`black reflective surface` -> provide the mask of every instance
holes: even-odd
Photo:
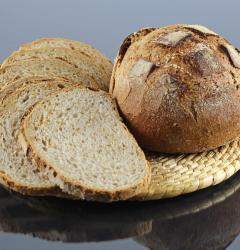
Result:
[[[134,203],[123,203],[111,205],[107,205],[51,199],[26,198],[0,188],[0,249],[8,250],[35,249],[52,249],[155,249],[240,249],[240,240],[238,236],[240,232],[240,174],[223,184],[197,193],[174,199],[154,202]],[[239,0],[221,1],[213,0],[189,1],[159,1],[123,0],[119,1],[105,0],[100,1],[96,0],[81,1],[45,0],[38,1],[26,0],[19,1],[15,0],[6,1],[0,0],[0,62],[22,43],[30,41],[42,36],[63,37],[84,41],[93,45],[113,60],[122,41],[128,34],[142,27],[151,26],[161,26],[176,23],[197,23],[205,25],[224,36],[240,48],[239,15],[240,4]]]
[[[28,241],[32,242],[33,237],[37,243],[43,241],[48,242],[51,249],[52,244],[57,244],[60,249],[72,249],[76,246],[81,249],[83,243],[89,243],[92,248],[91,242],[104,242],[106,250],[111,244],[111,249],[125,243],[129,247],[134,246],[134,249],[141,249],[143,246],[150,249],[224,249],[234,241],[240,232],[240,174],[238,174],[228,181],[216,187],[207,189],[193,194],[169,200],[165,200],[152,202],[124,202],[116,204],[101,204],[76,201],[72,201],[50,198],[27,198],[0,188],[0,227],[2,234],[0,238],[1,245],[4,244],[4,233],[11,233],[9,237],[15,240],[21,235],[22,239],[21,244],[28,247]],[[119,242],[118,239],[132,239],[128,241]],[[113,241],[110,245],[105,241]],[[96,249],[99,246],[95,244]]]

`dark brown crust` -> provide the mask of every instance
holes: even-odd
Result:
[[[121,113],[129,128],[144,149],[167,153],[189,153],[206,151],[223,145],[235,139],[240,133],[240,70],[232,64],[226,51],[221,48],[225,44],[230,44],[227,40],[217,35],[205,34],[184,25],[173,25],[163,28],[155,29],[139,38],[137,43],[133,42],[129,43],[131,39],[127,38],[127,47],[123,43],[124,51],[124,57],[118,55],[115,61],[114,69],[111,80],[111,92],[116,99]],[[174,47],[160,45],[153,42],[158,38],[175,31],[185,31],[192,32],[192,36]],[[147,78],[140,76],[134,78],[128,77],[133,67],[140,59],[156,64],[155,68]],[[161,82],[160,80],[163,75],[169,75],[169,79],[174,78],[174,82],[169,81]]]
[[[89,188],[84,186],[83,184],[76,181],[70,180],[60,173],[58,172],[57,168],[53,166],[45,160],[41,158],[28,140],[25,134],[25,128],[26,121],[33,110],[35,106],[39,105],[40,101],[27,111],[22,119],[20,133],[19,137],[19,141],[25,150],[28,158],[34,165],[38,167],[40,171],[46,172],[52,176],[57,182],[61,182],[60,186],[63,191],[68,193],[77,199],[82,199],[91,201],[106,202],[110,202],[122,200],[126,200],[138,194],[147,190],[149,185],[151,176],[150,171],[150,167],[147,163],[146,173],[147,172],[146,176],[142,179],[140,183],[136,184],[136,186],[124,190],[116,191],[106,191]],[[50,94],[48,98],[55,95],[59,92],[65,91],[64,92],[72,90],[77,87],[69,87],[63,90]],[[144,154],[139,147],[138,152],[145,160]],[[109,94],[100,90],[94,89],[92,90],[101,92],[105,95],[109,96]],[[83,86],[77,86],[80,88]],[[123,124],[124,128],[127,129]],[[115,106],[115,102],[113,101],[113,102]]]

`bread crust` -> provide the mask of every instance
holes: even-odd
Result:
[[[23,148],[29,160],[42,171],[48,172],[50,180],[54,179],[56,183],[60,186],[63,191],[69,193],[77,198],[92,201],[106,202],[110,202],[122,200],[126,200],[142,192],[146,192],[149,185],[151,176],[150,167],[146,159],[142,150],[138,147],[136,142],[137,149],[137,153],[140,154],[143,160],[146,164],[146,174],[142,180],[141,180],[135,185],[126,189],[117,190],[111,191],[107,190],[95,189],[86,186],[80,182],[75,180],[69,179],[53,164],[44,159],[44,155],[40,154],[33,146],[29,140],[25,133],[26,128],[28,119],[32,112],[40,106],[46,99],[35,104],[32,108],[28,110],[23,118],[21,123],[21,127],[19,137],[19,141]],[[71,91],[75,87],[69,87],[61,91]],[[102,94],[109,96],[109,94],[100,90],[92,89],[95,91],[101,91]],[[51,96],[57,95],[59,91],[49,95],[47,98],[51,98]],[[134,140],[131,134],[129,132],[129,139]],[[127,131],[127,127],[123,124],[124,127]],[[112,102],[115,107],[115,103],[113,100]]]
[[[42,187],[36,188],[38,187],[32,187],[30,188],[17,183],[6,174],[2,172],[0,172],[0,184],[7,188],[13,191],[18,192],[24,195],[35,196],[54,196],[64,198],[69,197],[69,196],[63,193],[61,189],[57,186]]]
[[[204,27],[186,24],[169,26],[162,28],[149,28],[144,31],[136,32],[126,38],[121,46],[115,62],[110,85],[110,91],[116,99],[120,110],[130,130],[142,147],[148,150],[166,153],[190,153],[206,151],[226,144],[238,137],[240,132],[240,70],[238,66],[240,62],[239,52],[225,39]]]

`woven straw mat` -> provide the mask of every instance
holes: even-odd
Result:
[[[135,198],[142,200],[152,200],[173,197],[192,192],[218,184],[229,178],[240,169],[240,137],[239,139],[226,145],[211,151],[193,154],[171,155],[161,154],[163,155],[151,155],[147,156],[148,159],[152,168],[152,173],[151,182],[147,193],[141,195]]]

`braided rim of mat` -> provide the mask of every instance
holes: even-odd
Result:
[[[147,157],[152,168],[151,182],[147,193],[142,194],[135,198],[139,200],[153,200],[174,197],[189,193],[215,185],[216,185],[228,179],[240,169],[240,139],[211,151],[193,154],[169,155],[164,154],[158,155],[150,155]]]

